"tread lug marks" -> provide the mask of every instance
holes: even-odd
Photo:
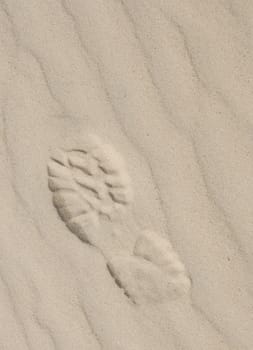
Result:
[[[49,177],[48,183],[50,190],[53,192],[60,190],[73,190],[74,188],[74,183],[71,181],[67,180],[63,178],[57,178],[51,177],[50,179]]]
[[[98,173],[98,167],[97,162],[93,159],[87,156],[85,160],[84,155],[81,157],[80,155],[72,154],[69,157],[69,162],[71,166],[77,168],[81,170],[85,173],[90,176],[95,175]]]
[[[67,155],[65,151],[59,148],[54,150],[51,153],[51,159],[56,162],[64,166],[68,166],[68,159]]]
[[[132,192],[131,182],[122,157],[111,145],[103,143],[96,135],[92,135],[84,141],[84,146],[67,150],[57,149],[53,151],[51,158],[48,164],[48,184],[50,189],[53,193],[53,202],[61,218],[72,232],[76,231],[77,237],[83,231],[88,224],[95,227],[99,226],[99,219],[101,215],[111,221],[113,221],[120,210],[124,211],[125,207],[132,201]],[[84,220],[83,213],[86,215]]]

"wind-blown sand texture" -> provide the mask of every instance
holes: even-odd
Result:
[[[2,202],[0,214],[0,350],[253,350],[253,139],[252,134],[253,116],[253,2],[234,0],[107,0],[2,0],[0,4],[0,158],[0,191]]]

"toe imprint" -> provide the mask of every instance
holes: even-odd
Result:
[[[173,249],[169,241],[160,237],[159,235],[152,231],[146,231],[141,234],[136,243],[133,256],[117,256],[110,260],[108,264],[108,269],[118,285],[122,288],[127,296],[134,302],[138,304],[149,302],[163,302],[167,300],[172,300],[187,294],[189,291],[191,283],[184,266],[179,257]]]
[[[144,302],[155,303],[165,301],[167,294],[167,284],[164,278],[164,275],[158,267],[151,263],[145,260],[131,256],[116,256],[108,262],[107,266],[112,276],[116,280],[117,285],[121,287],[126,295],[135,303],[140,304]]]
[[[191,284],[190,279],[188,276],[184,265],[170,243],[167,239],[163,238],[156,233],[148,230],[143,232],[137,240],[134,249],[134,254],[147,260],[151,262],[157,266],[165,273],[168,284],[168,291],[172,294],[178,295],[182,295],[188,292],[190,288]]]

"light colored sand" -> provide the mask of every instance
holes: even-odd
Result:
[[[0,222],[0,350],[97,350],[253,350],[253,140],[252,136],[253,86],[253,47],[253,5],[250,1],[194,0],[171,1],[157,0],[30,0],[5,0],[0,2],[0,188],[1,201]]]

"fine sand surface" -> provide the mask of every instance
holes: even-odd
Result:
[[[0,346],[0,350],[253,350],[253,53],[253,1],[244,0],[0,0]]]

